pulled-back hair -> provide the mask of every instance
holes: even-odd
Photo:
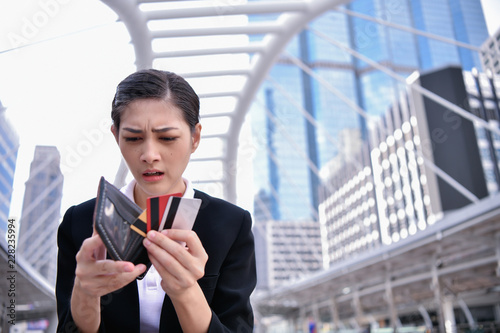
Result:
[[[186,80],[180,76],[171,72],[152,69],[138,71],[130,75],[118,84],[112,104],[111,118],[117,131],[119,131],[121,115],[126,107],[135,100],[142,99],[160,99],[172,103],[181,110],[184,118],[192,131],[194,131],[196,125],[199,121],[199,111],[200,105],[198,96]]]

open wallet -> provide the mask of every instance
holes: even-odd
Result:
[[[146,265],[148,269],[151,265],[146,248],[143,245],[143,240],[149,230],[161,230],[170,228],[191,229],[196,218],[201,203],[201,199],[191,198],[182,198],[181,193],[156,197],[148,198],[148,209],[143,210],[116,187],[101,177],[99,185],[94,214],[94,227],[104,243],[108,253],[113,260],[130,261],[136,265],[142,263]],[[147,271],[137,278],[142,279]]]

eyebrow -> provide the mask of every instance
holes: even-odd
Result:
[[[175,127],[163,127],[165,128],[161,128],[153,129],[152,132],[157,133],[162,133],[167,132],[171,130],[175,130],[179,128]],[[143,130],[139,129],[135,129],[126,127],[122,129],[124,130],[135,134],[138,134],[143,133]]]

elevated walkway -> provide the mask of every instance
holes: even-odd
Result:
[[[0,244],[0,291],[1,314],[2,322],[0,325],[3,332],[9,332],[12,323],[18,324],[24,321],[32,321],[42,319],[48,319],[50,323],[49,328],[49,332],[55,331],[55,326],[51,326],[57,324],[55,292],[53,286],[49,285],[43,277],[19,256],[12,257],[12,249],[10,253],[4,238],[2,237]]]
[[[395,328],[400,324],[400,316],[418,316],[417,321],[422,321],[428,329],[437,328],[430,319],[431,315],[443,318],[438,323],[451,320],[450,309],[462,308],[472,328],[476,324],[470,314],[469,307],[490,305],[499,306],[500,302],[500,195],[495,195],[456,211],[450,212],[430,227],[404,240],[346,260],[306,279],[266,292],[257,292],[252,301],[263,322],[267,321],[262,317],[280,316],[292,322],[314,318],[318,322],[325,318],[339,329],[347,327],[355,328],[364,327],[382,320],[389,320]]]

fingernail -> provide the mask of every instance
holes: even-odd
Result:
[[[149,233],[148,231],[147,237],[152,239],[156,236],[156,232],[154,231],[150,231]]]
[[[143,242],[144,246],[147,247],[152,243],[146,238],[145,238]]]
[[[134,267],[131,266],[131,265],[127,265],[124,267],[124,271],[127,272],[132,272],[134,268]]]

